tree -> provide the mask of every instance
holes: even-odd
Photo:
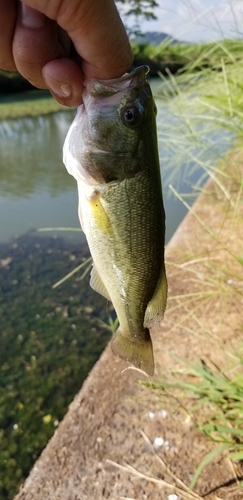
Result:
[[[159,6],[156,0],[116,0],[118,8],[124,18],[133,17],[135,21],[133,27],[127,27],[129,34],[134,34],[136,35],[140,33],[139,26],[139,18],[143,18],[147,20],[152,20],[156,19],[156,15],[154,13],[154,9]]]

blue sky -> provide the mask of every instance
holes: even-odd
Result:
[[[225,37],[233,38],[238,37],[243,37],[243,0],[157,0],[159,6],[156,10],[157,21],[141,22],[139,27],[143,31],[160,31],[165,32],[181,40],[192,41],[208,41],[218,39]]]

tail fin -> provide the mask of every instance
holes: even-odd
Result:
[[[144,339],[139,341],[138,338],[127,337],[121,333],[119,329],[114,335],[111,342],[111,347],[114,354],[125,360],[131,362],[135,366],[140,369],[144,371],[149,375],[152,376],[154,372],[154,363],[153,350],[151,338],[148,329],[145,329],[145,334]]]

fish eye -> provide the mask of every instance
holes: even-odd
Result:
[[[125,126],[133,127],[139,124],[141,120],[141,113],[138,107],[134,106],[129,106],[122,110],[122,120]]]

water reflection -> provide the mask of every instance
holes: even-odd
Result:
[[[69,126],[73,118],[74,111],[52,114],[45,116],[5,121],[0,124],[0,242],[7,241],[30,230],[45,227],[79,227],[77,212],[77,192],[75,180],[67,173],[62,161],[62,145]],[[76,238],[78,233],[68,233],[69,237]]]
[[[63,112],[44,116],[5,121],[0,124],[0,141],[1,145],[0,154],[0,196],[15,196],[19,198],[23,198],[36,192],[47,191],[52,196],[57,196],[64,191],[73,190],[75,184],[70,176],[68,176],[62,162],[62,144],[70,123],[74,117],[74,112]]]

